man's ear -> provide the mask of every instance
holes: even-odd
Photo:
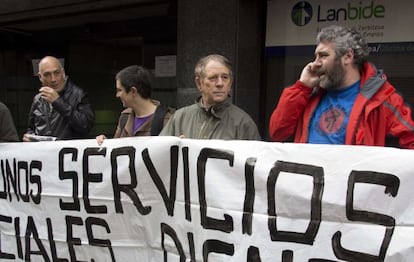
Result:
[[[195,79],[195,83],[198,89],[201,90],[201,78],[198,76],[196,76]]]
[[[131,92],[133,96],[140,96],[138,97],[142,98],[141,94],[139,93],[137,88],[134,86],[133,85],[130,89],[130,94]]]
[[[130,89],[130,92],[132,92],[132,94],[137,94],[138,92],[136,87],[134,86],[133,85]]]
[[[349,49],[345,54],[343,57],[344,60],[343,61],[345,65],[350,64],[352,64],[354,59],[354,51],[353,49]]]

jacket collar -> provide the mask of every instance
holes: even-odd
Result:
[[[207,110],[204,107],[202,103],[202,98],[201,96],[196,99],[196,102],[198,106],[201,110],[207,114],[210,114],[217,118],[219,118],[221,119],[226,111],[227,108],[230,107],[231,103],[231,99],[229,98],[228,98],[224,101],[220,103],[216,104],[212,106]]]
[[[386,76],[381,69],[378,70],[374,65],[368,62],[366,62],[363,67],[363,69],[361,73],[361,89],[360,93],[369,100],[370,99],[374,96],[387,80]]]
[[[120,112],[123,114],[129,114],[133,112],[132,108],[128,107],[126,108],[125,108]],[[151,102],[158,107],[159,105],[160,107],[160,101],[152,99],[151,98]]]

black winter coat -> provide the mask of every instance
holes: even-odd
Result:
[[[58,137],[56,139],[76,139],[87,138],[89,132],[93,126],[95,115],[88,98],[87,93],[67,79],[65,87],[61,93],[59,93],[60,97],[52,103],[52,108],[49,103],[41,98],[39,93],[34,98],[29,115],[28,122],[28,133],[37,135]]]

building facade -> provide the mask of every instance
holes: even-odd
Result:
[[[385,19],[378,16],[373,26],[380,23],[396,35],[388,37],[389,50],[372,52],[371,60],[384,69],[391,81],[400,89],[410,102],[414,102],[414,92],[410,87],[414,82],[414,48],[409,50],[411,36],[402,31],[403,38],[398,40],[398,24],[388,18],[393,13],[398,13],[383,1],[346,1],[335,2],[323,0],[308,2],[304,1],[254,0],[206,1],[200,0],[81,0],[44,1],[22,0],[17,3],[7,0],[0,9],[0,94],[0,99],[10,107],[20,135],[25,132],[30,104],[40,85],[36,75],[35,65],[37,60],[46,55],[53,55],[64,59],[66,72],[72,80],[88,92],[96,113],[96,124],[90,136],[102,133],[112,134],[122,106],[115,96],[115,84],[114,77],[117,71],[128,65],[141,64],[152,70],[155,76],[155,85],[153,97],[170,106],[178,108],[193,103],[198,94],[194,84],[193,68],[200,56],[218,52],[228,57],[233,63],[235,78],[232,93],[232,101],[249,113],[256,122],[263,137],[267,141],[267,126],[270,115],[277,102],[282,89],[296,80],[303,65],[313,58],[313,43],[318,27],[335,23],[348,23],[346,11],[361,10],[361,17],[386,15]],[[292,14],[302,14],[296,25]],[[403,15],[405,23],[410,22],[411,15]],[[373,43],[372,48],[379,47],[378,43]],[[306,42],[298,36],[306,37]],[[385,6],[382,14],[380,7]]]

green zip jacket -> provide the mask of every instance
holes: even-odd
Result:
[[[207,112],[201,104],[201,97],[199,97],[195,104],[178,109],[173,115],[161,132],[160,135],[165,136],[179,136],[183,135],[185,138],[202,139],[246,140],[261,140],[256,124],[246,112],[231,103],[229,98],[225,102],[212,106]]]

